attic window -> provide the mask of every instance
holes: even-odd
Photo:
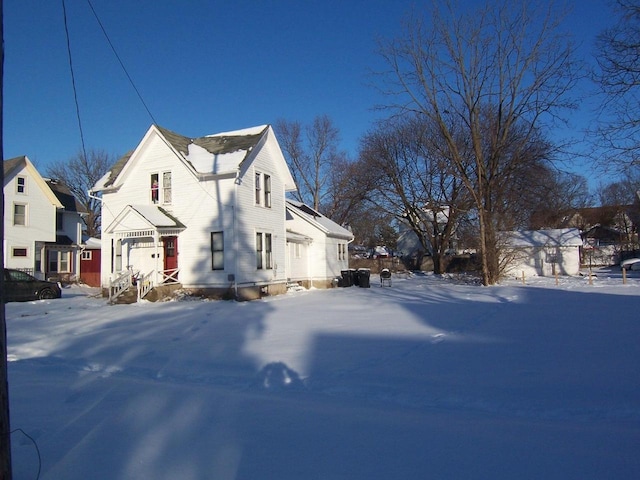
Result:
[[[16,179],[16,193],[21,194],[26,194],[26,177],[18,176]]]

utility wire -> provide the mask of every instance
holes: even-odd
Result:
[[[66,9],[65,0],[62,0],[62,7],[63,11],[64,25],[66,36],[67,49],[73,90],[77,117],[81,140],[83,154],[85,158],[87,157],[86,152],[84,137],[81,119],[76,85],[72,58],[70,42],[70,38],[68,28]]]
[[[157,125],[154,117],[148,107],[143,98],[124,65],[108,35],[92,4],[90,0],[86,0],[91,9],[105,37],[118,61],[125,74],[151,119],[153,123]]]

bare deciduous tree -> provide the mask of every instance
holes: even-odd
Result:
[[[329,184],[331,171],[337,163],[344,161],[346,155],[338,149],[340,137],[339,131],[328,116],[322,115],[315,118],[311,125],[304,127],[299,122],[282,120],[277,121],[274,126],[287,161],[298,189],[295,195],[299,201],[312,205],[314,209],[319,211],[328,193]]]
[[[380,172],[381,176],[375,196],[378,207],[393,215],[411,230],[420,243],[422,252],[428,252],[433,258],[434,274],[444,273],[444,256],[454,236],[460,214],[469,208],[469,198],[463,186],[456,176],[451,175],[449,161],[440,149],[441,141],[438,130],[421,115],[380,124],[377,130],[367,135],[363,141],[361,157],[368,170]]]
[[[418,19],[409,22],[403,37],[382,45],[381,52],[389,67],[387,93],[395,98],[389,106],[398,110],[419,112],[438,128],[455,175],[462,181],[472,198],[477,211],[484,284],[493,284],[499,279],[497,193],[510,181],[501,175],[509,163],[530,161],[528,150],[546,122],[552,122],[563,109],[576,106],[569,95],[581,73],[573,59],[573,47],[559,29],[560,15],[553,5],[541,6],[531,2],[494,2],[477,11],[461,13],[448,1],[441,9],[436,1],[429,17],[430,23],[428,27]],[[460,151],[454,127],[459,125],[465,129],[472,155],[472,164]],[[518,136],[512,135],[517,127]]]
[[[618,22],[614,26],[604,31],[597,39],[598,54],[596,58],[599,69],[594,75],[595,80],[604,92],[602,118],[598,131],[599,136],[608,152],[606,160],[625,170],[632,169],[636,171],[640,170],[640,59],[638,53],[640,49],[640,3],[636,0],[616,0],[615,5]]]
[[[82,152],[66,161],[59,161],[52,164],[47,168],[47,175],[53,179],[62,181],[70,190],[78,202],[84,206],[87,211],[87,215],[84,219],[87,235],[93,237],[99,237],[101,226],[101,202],[89,194],[89,190],[102,178],[114,162],[113,158],[103,151],[91,150],[86,155]]]
[[[578,174],[547,169],[541,173],[544,182],[540,182],[535,197],[528,196],[531,209],[528,225],[528,229],[549,229],[566,227],[566,221],[580,209],[591,206],[591,196],[586,178]]]

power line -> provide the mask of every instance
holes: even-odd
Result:
[[[70,37],[68,28],[68,24],[65,0],[62,0],[63,15],[69,61],[76,112],[82,146],[82,151],[85,157],[87,156],[79,104],[72,57]],[[90,0],[86,0],[106,39],[121,67],[126,76],[148,114],[153,124],[157,124],[155,119],[134,82],[117,52],[107,33]]]
[[[128,72],[109,37],[90,0],[86,0],[91,9],[105,37],[120,65],[137,95],[147,112],[153,123],[157,125],[154,117],[148,107],[139,91]]]
[[[76,113],[77,117],[81,140],[82,148],[83,153],[86,159],[86,151],[84,137],[77,93],[71,50],[67,19],[65,0],[62,0],[62,4],[64,24],[69,62],[74,97],[76,109]]]

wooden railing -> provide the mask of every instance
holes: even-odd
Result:
[[[166,285],[175,284],[179,283],[178,278],[179,269],[178,268],[165,270],[160,271],[160,283]]]
[[[132,286],[132,276],[130,271],[120,272],[120,273],[115,279],[111,279],[109,283],[109,302],[112,302],[130,287]]]
[[[112,302],[121,295],[133,285],[137,286],[137,300],[139,301],[145,297],[156,285],[154,279],[159,280],[158,284],[169,285],[179,283],[178,278],[179,269],[171,269],[159,271],[158,278],[156,279],[155,271],[144,274],[130,268],[126,271],[120,272],[115,279],[110,280],[109,287],[109,302]]]
[[[153,278],[154,271],[147,274],[139,274],[137,279],[137,283],[138,301],[144,298],[154,287]]]

